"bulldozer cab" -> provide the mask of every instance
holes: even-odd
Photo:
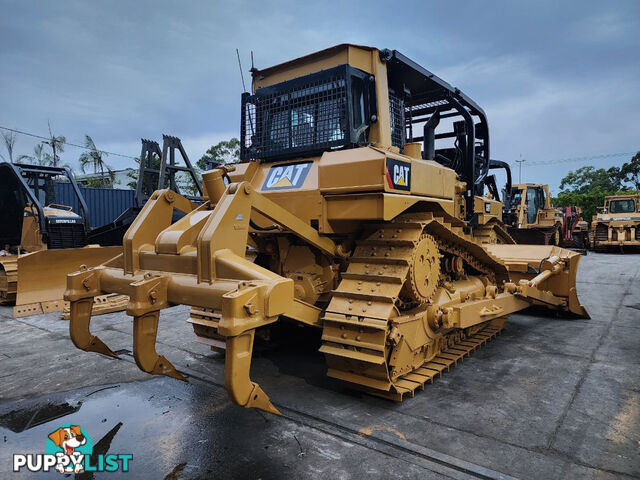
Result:
[[[487,188],[493,200],[500,203],[500,193],[490,172],[492,168],[508,168],[507,163],[490,161],[488,124],[484,111],[462,92],[395,50],[380,50],[369,47],[343,44],[263,70],[253,69],[253,93],[242,94],[241,127],[241,160],[264,162],[320,157],[323,153],[366,146],[372,146],[420,160],[433,160],[456,171],[466,191],[456,216],[477,225],[479,214],[474,197],[483,196]],[[390,171],[391,185],[409,189],[402,170]],[[497,205],[495,214],[501,217],[501,208]],[[282,188],[276,181],[269,188]]]
[[[548,185],[540,184],[517,184],[512,187],[510,196],[510,203],[505,205],[503,218],[509,232],[517,243],[531,244],[560,245],[562,241],[562,226],[565,221],[563,211],[554,208],[551,202],[551,196]]]
[[[0,239],[0,243],[14,247],[20,246],[27,251],[33,251],[45,248],[66,248],[84,246],[89,227],[88,218],[88,209],[73,177],[67,169],[63,168],[39,166],[21,164],[1,163],[0,168],[0,195],[3,207],[0,217],[4,227]],[[69,181],[78,200],[79,212],[74,212],[70,206],[63,205],[56,199],[55,180]]]
[[[529,224],[533,225],[539,223],[539,214],[541,210],[548,210],[552,209],[550,202],[550,194],[547,185],[527,184],[520,184],[512,187],[511,196],[511,211],[518,214],[518,224]]]

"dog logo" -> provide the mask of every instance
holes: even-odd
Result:
[[[86,455],[91,455],[93,447],[91,440],[87,433],[79,425],[63,425],[58,428],[49,434],[46,443],[46,454],[56,455],[57,461],[55,468],[59,473],[80,473],[84,471],[83,460]]]
[[[390,158],[386,158],[386,177],[390,188],[395,190],[410,191],[411,189],[411,163],[397,160]]]
[[[72,474],[98,472],[114,472],[118,471],[129,472],[130,465],[133,460],[133,454],[93,453],[93,443],[86,431],[79,425],[66,424],[60,426],[48,434],[45,447],[45,453],[13,453],[13,472],[21,472],[23,469],[30,472],[48,472],[52,470],[65,474]],[[117,431],[121,427],[121,423],[111,430],[107,435]]]
[[[270,168],[266,179],[262,187],[262,189],[266,191],[273,190],[279,190],[299,188],[303,183],[310,169],[312,162],[304,162],[306,163],[301,163],[286,165],[277,165]]]

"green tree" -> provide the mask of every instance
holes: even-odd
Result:
[[[602,168],[596,169],[592,166],[586,166],[580,168],[575,171],[570,171],[562,180],[560,186],[561,190],[584,194],[598,190],[605,192],[614,192],[622,189],[621,180],[621,175],[619,167],[611,167],[606,170]]]
[[[112,169],[104,160],[104,159],[108,154],[100,150],[98,150],[93,140],[89,135],[85,135],[84,147],[88,150],[79,156],[79,160],[81,171],[85,174],[87,167],[92,167],[94,175],[99,173],[99,178],[87,179],[87,185],[93,187],[113,187],[114,173]],[[105,170],[107,174],[105,177]]]
[[[635,188],[636,190],[640,190],[640,152],[637,152],[631,159],[628,163],[625,163],[621,166],[620,171],[622,177],[622,181],[625,182],[630,183],[632,188]]]
[[[198,160],[196,164],[199,169],[203,171],[209,169],[211,164],[227,164],[238,163],[240,160],[240,141],[234,137],[229,140],[224,140],[209,148],[203,156]]]

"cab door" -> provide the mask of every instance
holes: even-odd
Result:
[[[537,189],[532,187],[528,187],[526,193],[527,220],[527,224],[532,224],[536,223],[537,215],[539,207],[538,202],[538,198]]]

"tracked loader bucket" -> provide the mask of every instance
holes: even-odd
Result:
[[[568,311],[580,317],[589,318],[585,308],[581,305],[578,299],[576,285],[576,276],[581,253],[555,246],[543,245],[516,245],[494,244],[484,246],[489,252],[504,262],[508,270],[511,281],[517,285],[518,293],[531,299],[536,303],[543,304],[550,307]],[[553,294],[554,299],[541,294],[536,299],[532,287]]]
[[[19,317],[63,310],[63,295],[66,288],[67,274],[78,270],[81,266],[92,267],[102,264],[119,255],[123,247],[91,247],[55,250],[45,250],[22,255],[16,258],[17,276],[17,290],[14,311],[14,316]]]

